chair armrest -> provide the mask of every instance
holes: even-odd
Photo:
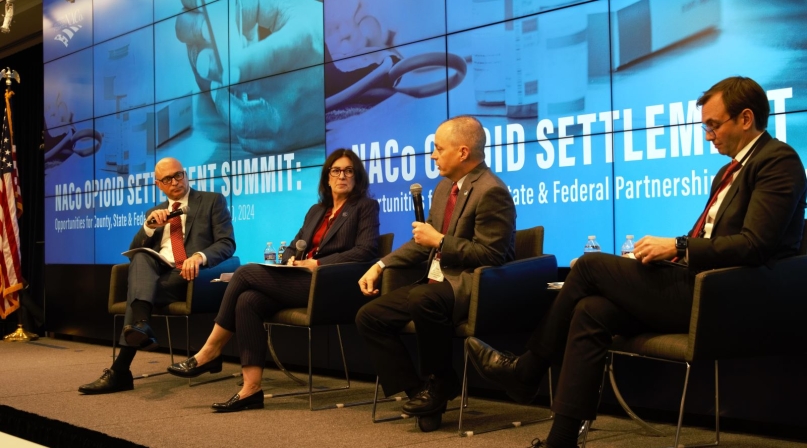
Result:
[[[111,314],[115,314],[112,308],[115,303],[124,302],[127,300],[128,274],[129,263],[124,263],[122,264],[113,265],[110,276],[110,283],[108,301],[108,312]]]
[[[339,263],[321,266],[313,271],[308,306],[309,325],[327,325],[350,324],[354,323],[356,314],[360,307],[372,299],[363,295],[357,282],[374,263],[372,260],[367,262],[355,262]]]
[[[690,360],[764,356],[801,352],[807,344],[807,333],[801,329],[807,310],[807,280],[803,277],[807,271],[807,256],[798,256],[779,261],[772,269],[764,266],[717,269],[700,273],[696,278],[689,334],[689,352],[686,357]]]
[[[554,255],[542,255],[511,262],[497,267],[488,266],[475,269],[468,318],[464,332],[468,335],[475,335],[511,333],[527,331],[534,329],[550,304],[551,298],[546,289],[547,283],[557,281],[557,262]]]
[[[211,282],[214,278],[219,278],[222,273],[233,273],[240,265],[240,257],[234,256],[211,268],[206,268],[200,269],[199,274],[193,281],[189,283],[187,291],[187,301],[192,313],[213,313],[218,312],[223,295],[228,283],[222,282]]]

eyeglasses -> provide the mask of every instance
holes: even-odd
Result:
[[[714,135],[717,130],[718,129],[724,124],[729,121],[733,120],[736,116],[735,114],[734,116],[730,116],[728,119],[721,122],[714,126],[710,126],[704,123],[701,127],[705,132],[708,136],[710,133]]]
[[[180,171],[170,176],[167,176],[161,179],[157,180],[164,185],[168,186],[172,184],[174,179],[175,180],[179,182],[183,180],[185,176],[185,172],[184,171]]]
[[[335,167],[329,169],[329,173],[331,177],[339,178],[342,174],[344,174],[346,178],[352,178],[354,175],[354,170],[352,167],[348,167],[344,169],[336,168]]]

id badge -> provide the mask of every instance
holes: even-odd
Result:
[[[444,281],[444,276],[441,269],[439,259],[436,258],[432,260],[428,275],[428,278],[437,282],[441,282]]]

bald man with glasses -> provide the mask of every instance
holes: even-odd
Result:
[[[105,369],[99,380],[80,386],[79,391],[85,394],[102,394],[134,389],[132,375],[129,369],[137,350],[151,351],[159,346],[149,325],[153,304],[156,298],[178,301],[184,300],[184,294],[187,283],[196,279],[202,266],[213,267],[232,256],[236,246],[230,212],[224,196],[219,193],[197,191],[190,188],[186,172],[178,160],[171,158],[163,158],[155,166],[156,186],[168,197],[167,201],[159,204],[146,212],[146,223],[139,230],[130,244],[130,249],[145,247],[153,249],[175,265],[173,269],[146,253],[140,252],[133,255],[129,269],[127,303],[123,329],[120,341],[121,350],[110,369]],[[169,217],[170,213],[186,206],[188,210],[179,216]]]

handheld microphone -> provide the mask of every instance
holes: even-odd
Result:
[[[296,249],[295,259],[298,260],[302,260],[304,259],[305,251],[307,247],[307,245],[306,241],[300,239],[296,241],[295,245]]]
[[[419,183],[415,183],[410,186],[410,192],[412,196],[413,206],[414,206],[415,220],[419,222],[425,222],[422,194],[422,187]]]
[[[176,210],[169,213],[166,218],[166,221],[171,218],[179,216],[188,212],[189,206],[187,205],[183,205]],[[152,218],[147,221],[148,224],[156,224],[156,219]]]

